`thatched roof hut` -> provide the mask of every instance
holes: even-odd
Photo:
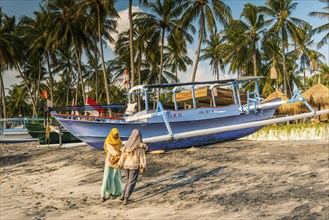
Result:
[[[281,100],[288,100],[288,98],[282,93],[278,91],[274,91],[276,92],[271,93],[267,98],[262,101],[265,102],[277,99],[277,98],[281,98]],[[291,113],[294,109],[291,104],[285,104],[281,105],[281,106],[277,108],[279,113],[287,114]]]
[[[312,89],[316,91],[310,95],[310,103],[314,105],[318,105],[325,106],[329,105],[329,88],[321,84],[317,84],[310,89],[305,92],[305,93],[307,92],[311,93],[313,91],[308,91]]]
[[[303,93],[301,94],[310,105],[317,110],[318,110],[319,107],[323,109],[324,109],[326,105],[329,105],[329,88],[321,84],[316,84],[309,89]],[[295,109],[299,111],[300,112],[305,111],[303,112],[308,111],[307,107],[302,102],[298,102],[293,105]]]
[[[327,109],[329,106],[329,88],[321,84],[316,84],[309,89],[303,93],[301,94],[305,99],[312,107],[314,110]],[[295,112],[301,113],[304,112],[308,112],[310,111],[305,105],[303,102],[296,102],[298,103],[293,103],[293,107]],[[322,121],[323,120],[327,119],[329,116],[327,115],[321,115],[320,117]]]
[[[312,87],[303,93],[302,94],[306,101],[314,105],[329,105],[329,88],[321,84],[316,84],[316,85]]]

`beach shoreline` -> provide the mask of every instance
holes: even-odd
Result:
[[[140,176],[135,191],[132,196],[133,203],[123,206],[119,199],[109,200],[103,203],[99,202],[99,190],[101,186],[105,153],[87,146],[67,149],[59,148],[36,148],[37,142],[13,144],[0,144],[1,198],[0,219],[135,219],[232,219],[236,218],[243,219],[329,219],[329,145],[328,140],[320,141],[243,141],[239,140],[194,148],[167,151],[163,155],[147,154],[147,168],[145,174]]]

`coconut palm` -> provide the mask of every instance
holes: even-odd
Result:
[[[113,44],[114,40],[109,33],[114,32],[118,21],[112,19],[116,19],[119,17],[117,12],[114,6],[115,0],[88,0],[84,2],[85,6],[89,9],[89,18],[91,19],[90,23],[93,24],[93,18],[96,14],[97,20],[97,32],[101,62],[103,77],[105,84],[104,88],[105,88],[106,99],[108,104],[110,104],[108,83],[105,79],[107,78],[104,58],[103,45],[103,37]]]
[[[56,64],[54,67],[53,71],[59,73],[61,73],[61,81],[66,82],[65,86],[61,88],[63,89],[64,87],[66,91],[66,95],[61,98],[66,97],[65,107],[71,105],[71,89],[75,87],[74,85],[76,85],[78,77],[78,66],[76,60],[71,58],[71,54],[73,53],[73,49],[68,47],[65,45],[60,45],[62,46],[57,49],[56,58]],[[65,75],[65,79],[63,78]]]
[[[293,2],[293,0],[267,0],[265,6],[261,7],[261,11],[268,15],[273,17],[266,22],[271,24],[271,26],[268,33],[275,34],[279,34],[282,40],[281,45],[281,50],[283,70],[284,80],[284,93],[287,97],[287,76],[286,61],[285,52],[288,47],[288,41],[290,37],[294,43],[297,43],[298,36],[297,25],[310,28],[310,26],[308,23],[300,19],[291,16],[293,12],[296,8],[298,4],[297,2]]]
[[[219,57],[223,60],[223,65],[230,64],[228,72],[233,73],[238,72],[238,78],[246,74],[246,70],[245,72],[244,69],[250,61],[250,60],[245,59],[245,55],[248,48],[246,44],[240,43],[245,41],[244,31],[241,27],[239,20],[231,20],[228,28],[221,32],[223,38],[222,43],[218,44],[217,48],[216,48],[219,53]]]
[[[132,6],[132,0],[129,0],[128,8],[129,24],[129,38],[130,62],[130,74],[131,78],[132,86],[134,85],[135,72],[134,65],[134,57],[133,40],[134,27],[133,23]],[[148,4],[148,0],[139,0],[140,5],[142,2],[145,6],[146,5]]]
[[[258,76],[258,71],[260,64],[260,45],[259,45],[262,40],[263,35],[266,30],[265,29],[264,15],[260,13],[260,11],[258,7],[249,3],[250,4],[245,4],[243,10],[241,14],[241,18],[242,18],[239,22],[239,24],[243,30],[244,34],[243,41],[241,43],[246,45],[248,49],[245,54],[245,59],[252,60],[254,76]]]
[[[7,108],[10,109],[8,117],[17,117],[21,115],[25,117],[31,116],[31,112],[30,109],[31,109],[28,103],[28,93],[26,93],[26,88],[22,85],[12,85],[8,91],[7,101],[8,103]]]
[[[316,57],[319,57],[324,58],[324,56],[316,50],[312,49],[312,45],[314,44],[314,40],[312,38],[312,32],[309,30],[305,30],[301,28],[303,27],[298,27],[297,29],[299,37],[298,39],[298,43],[295,48],[294,50],[287,54],[293,54],[297,57],[296,58],[300,60],[300,71],[303,72],[303,90],[306,91],[306,68],[310,69],[311,65],[311,61]]]
[[[321,63],[318,69],[319,77],[321,77],[321,83],[329,88],[329,66],[327,64],[323,63]],[[315,85],[318,84],[319,79],[318,81],[317,75],[315,75],[308,78],[307,82],[310,87]]]
[[[218,45],[219,45],[223,43],[223,39],[220,34],[215,33],[211,33],[209,39],[205,39],[204,42],[206,45],[206,47],[200,51],[204,54],[199,58],[202,60],[210,60],[210,64],[213,72],[213,74],[219,81],[219,69],[223,72],[225,71],[222,57],[220,57],[220,53]]]
[[[9,17],[5,14],[2,12],[2,8],[0,6],[0,90],[0,98],[2,106],[0,114],[0,119],[2,116],[5,118],[7,117],[6,112],[6,102],[5,91],[2,73],[5,68],[13,63],[12,55],[13,53],[13,44],[12,40],[13,38],[12,36],[14,31],[15,23],[15,18],[13,17]]]
[[[163,49],[165,49],[164,56],[164,64],[169,68],[172,73],[175,73],[176,81],[177,83],[179,80],[177,75],[179,70],[180,71],[186,72],[187,70],[187,65],[189,65],[193,64],[193,61],[187,56],[187,52],[186,45],[184,46],[180,46],[180,42],[174,38],[170,38],[168,42],[168,45]]]
[[[193,20],[198,20],[199,24],[199,39],[198,46],[196,54],[196,59],[194,65],[192,76],[192,80],[194,83],[200,55],[201,46],[204,36],[206,37],[206,31],[216,31],[216,21],[217,19],[221,25],[227,26],[228,22],[231,18],[231,12],[229,7],[221,0],[182,0],[182,7],[186,9],[182,16],[182,20],[183,26],[190,24]]]
[[[149,36],[150,40],[150,45],[159,44],[160,42],[160,69],[158,79],[158,83],[161,83],[163,68],[163,54],[165,43],[165,38],[173,34],[175,30],[179,28],[178,20],[177,19],[182,11],[182,7],[179,7],[179,3],[178,5],[177,2],[178,1],[170,0],[165,1],[157,0],[148,4],[148,8],[153,14],[144,12],[136,13],[136,22],[140,23],[147,27],[145,34]]]
[[[30,61],[26,62],[22,61],[23,69],[27,68],[34,69],[32,72],[34,73],[38,73],[38,77],[35,77],[36,81],[33,82],[37,85],[32,92],[33,97],[38,97],[40,89],[41,71],[47,60],[48,74],[49,74],[50,90],[50,98],[53,103],[53,77],[50,65],[50,58],[49,51],[46,47],[47,39],[48,41],[49,33],[48,26],[50,19],[49,13],[42,7],[40,6],[41,12],[34,11],[35,18],[24,16],[21,19],[17,28],[17,32],[22,40],[25,44],[27,48],[25,61]],[[35,100],[35,104],[37,105],[38,99],[30,98]]]
[[[86,99],[84,81],[82,71],[82,49],[87,48],[90,38],[87,37],[92,35],[92,31],[86,28],[88,20],[88,17],[85,11],[80,9],[80,3],[73,0],[49,0],[46,5],[48,9],[52,12],[53,16],[53,21],[50,25],[51,33],[51,37],[49,38],[53,43],[51,48],[58,48],[60,44],[64,44],[72,46],[77,61],[78,67],[79,78],[81,86],[81,93],[85,104]]]
[[[320,48],[326,43],[328,43],[329,35],[329,0],[320,0],[320,1],[325,3],[328,4],[324,7],[322,8],[326,11],[324,12],[313,12],[309,13],[309,16],[314,17],[314,16],[322,18],[326,20],[328,22],[314,29],[315,34],[316,33],[320,33],[324,32],[325,34],[325,35],[320,41],[318,45],[318,48]]]

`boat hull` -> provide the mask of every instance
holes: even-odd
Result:
[[[56,119],[70,132],[81,140],[94,147],[100,149],[102,149],[104,141],[109,132],[113,128],[117,128],[119,129],[122,140],[127,140],[133,129],[140,129],[143,138],[150,138],[169,134],[164,123],[110,123],[74,120],[66,119],[57,117]],[[229,117],[211,118],[213,119],[175,122],[169,124],[174,134],[199,130],[216,128],[225,126],[236,125],[244,123],[259,121],[269,119],[274,115],[275,107],[273,108],[263,109],[262,111],[254,112]],[[204,145],[237,139],[246,136],[255,132],[261,128],[260,126],[250,128],[199,136],[197,136],[186,138],[153,143],[147,143],[149,147],[149,150],[168,149],[172,149]]]
[[[50,132],[50,135],[49,140],[46,140],[45,135],[45,129],[43,126],[43,124],[38,124],[34,123],[32,124],[27,124],[28,133],[34,138],[36,138],[38,139],[40,144],[57,144],[61,141],[59,139],[59,134],[55,132]],[[77,138],[70,133],[66,131],[63,131],[62,134],[61,139],[62,143],[76,143],[81,142],[81,140]]]

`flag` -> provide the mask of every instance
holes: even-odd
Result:
[[[125,73],[123,79],[123,83],[124,87],[128,88],[129,82],[129,72],[127,68],[125,71]]]
[[[98,116],[102,113],[103,113],[104,110],[102,109],[95,109],[95,108],[92,110],[84,111],[87,113],[88,111],[91,115]],[[87,107],[88,105],[93,106],[98,106],[98,103],[91,98],[87,95],[86,99],[86,103]]]
[[[43,90],[40,95],[42,97],[40,98],[47,99],[48,99],[48,95],[46,90]]]

